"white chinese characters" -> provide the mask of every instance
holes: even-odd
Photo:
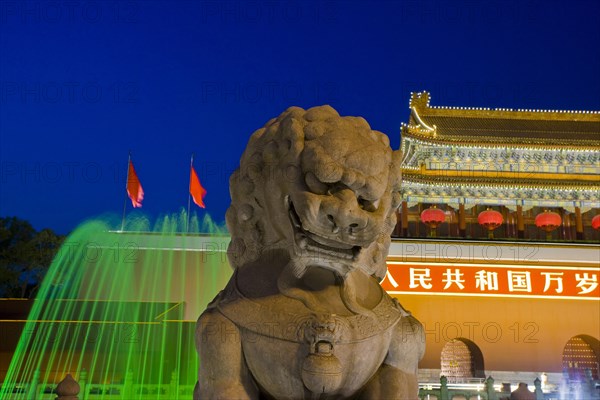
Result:
[[[401,269],[392,268],[388,270],[382,285],[390,287],[385,290],[437,293],[449,293],[471,295],[501,295],[532,296],[539,297],[544,296],[589,299],[598,297],[600,285],[600,271],[592,269],[547,267],[548,268],[486,265],[416,265],[405,267]]]

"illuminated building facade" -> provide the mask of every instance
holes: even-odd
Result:
[[[498,110],[463,108],[433,107],[429,105],[429,93],[411,94],[409,122],[402,125],[403,177],[403,202],[397,235],[401,237],[425,237],[431,230],[420,224],[420,213],[432,204],[444,209],[447,215],[446,223],[439,228],[445,237],[483,238],[487,237],[487,229],[478,225],[477,216],[488,208],[501,213],[504,222],[493,232],[496,238],[540,240],[582,241],[599,239],[592,227],[592,220],[600,207],[600,113],[579,111]],[[546,210],[559,215],[562,221],[560,228],[549,232],[537,229],[535,218]]]
[[[401,126],[402,142],[403,200],[389,256],[389,272],[382,285],[425,324],[427,343],[426,354],[421,364],[423,382],[436,382],[442,374],[452,383],[476,381],[493,374],[497,384],[508,382],[515,386],[518,379],[531,384],[536,377],[549,377],[548,387],[584,377],[587,369],[597,381],[600,361],[600,245],[600,113],[584,111],[553,111],[442,107],[431,106],[429,92],[411,94],[409,121]]]

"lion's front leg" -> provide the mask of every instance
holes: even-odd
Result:
[[[360,395],[360,400],[418,400],[418,387],[417,372],[418,364],[423,355],[425,347],[425,339],[422,325],[413,317],[409,315],[402,318],[395,329],[387,356],[382,365]]]
[[[199,378],[198,385],[194,393],[194,400],[212,400],[223,399],[256,400],[260,397],[257,387],[246,365],[243,355],[240,330],[217,310],[213,308],[204,312],[197,321],[195,341],[199,357]]]

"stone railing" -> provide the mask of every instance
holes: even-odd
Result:
[[[180,385],[178,381],[178,374],[173,371],[170,383],[161,385],[134,384],[132,371],[127,373],[123,384],[93,384],[87,382],[87,373],[84,369],[79,375],[77,381],[69,374],[58,385],[40,384],[40,372],[36,371],[30,384],[17,385],[3,400],[72,400],[128,399],[133,398],[139,400],[154,399],[159,398],[163,400],[175,400],[192,399],[194,385]],[[478,380],[477,389],[471,389],[448,383],[448,379],[442,375],[439,385],[423,387],[419,389],[419,400],[452,400],[456,399],[481,400],[508,400],[512,398],[538,400],[570,400],[575,399],[596,400],[600,399],[596,381],[590,381],[589,389],[578,385],[567,385],[560,392],[544,393],[541,387],[541,381],[536,378],[534,382],[535,389],[533,393],[528,391],[525,384],[521,384],[518,390],[513,392],[513,396],[520,390],[526,390],[526,397],[522,397],[522,392],[515,397],[511,397],[510,385],[503,385],[502,391],[496,391],[493,378]]]
[[[525,383],[520,383],[518,388],[511,392],[511,388],[510,384],[502,384],[501,389],[497,391],[494,384],[494,380],[491,376],[479,382],[465,382],[479,388],[465,388],[470,385],[451,384],[446,377],[442,376],[439,385],[429,385],[420,387],[419,396],[419,400],[456,400],[460,399],[475,400],[585,400],[600,400],[600,381],[592,379],[591,371],[587,370],[585,379],[574,381],[564,377],[559,389],[551,392],[543,392],[541,380],[536,378],[533,383],[535,388],[533,392],[529,391]]]
[[[510,399],[511,394],[510,391],[496,391],[494,384],[494,380],[491,376],[483,381],[480,389],[471,389],[457,386],[448,383],[448,379],[443,375],[440,379],[440,383],[439,387],[433,388],[420,388],[419,395],[419,399],[424,400],[452,400],[456,398],[464,399],[491,400],[499,400]],[[542,391],[541,386],[541,381],[537,378],[534,382],[535,388],[535,392],[531,394],[535,400],[548,400]]]

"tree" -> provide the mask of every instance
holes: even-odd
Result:
[[[0,297],[16,297],[25,298],[32,297],[38,289],[41,282],[60,246],[64,240],[64,236],[56,235],[51,229],[46,229],[36,232],[29,222],[15,217],[2,217],[0,221]]]

